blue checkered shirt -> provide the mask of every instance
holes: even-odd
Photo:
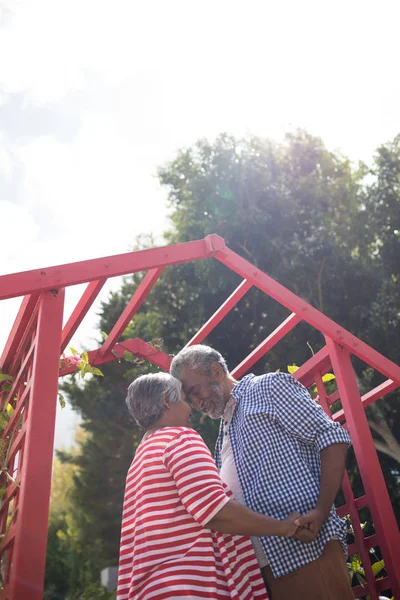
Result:
[[[253,510],[280,519],[295,511],[305,514],[316,506],[320,488],[320,451],[335,443],[350,443],[350,437],[342,426],[332,421],[310,396],[306,388],[290,375],[282,373],[271,373],[263,376],[246,375],[234,388],[232,394],[237,402],[228,431],[238,475],[243,492],[245,504]],[[294,539],[276,536],[260,538],[274,577],[283,576],[311,562],[320,556],[327,542],[335,538],[341,542],[345,551],[346,525],[332,507],[329,518],[322,527],[316,539],[310,545]],[[221,469],[221,451],[223,439],[223,420],[216,445],[216,466]]]

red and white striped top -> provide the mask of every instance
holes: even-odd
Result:
[[[229,598],[239,600],[268,599],[250,540],[246,537],[212,532],[204,527],[229,499],[220,479],[213,459],[207,447],[199,434],[190,428],[179,427],[160,429],[145,439],[139,446],[127,475],[122,522],[117,600],[172,600],[178,598],[225,600]]]

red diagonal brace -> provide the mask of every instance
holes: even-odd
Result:
[[[95,280],[89,283],[84,292],[81,298],[72,313],[63,329],[62,334],[61,349],[60,353],[63,352],[78,328],[107,280],[108,279],[104,278],[99,280]]]
[[[96,366],[114,361],[114,360],[123,358],[124,352],[128,351],[138,358],[143,359],[157,366],[161,369],[168,372],[172,358],[171,356],[139,338],[125,340],[115,345],[111,352],[106,355],[100,356],[99,349],[93,350],[88,352],[88,360],[91,365]],[[74,373],[76,369],[75,367],[65,366],[63,362],[59,374],[60,377]]]
[[[208,335],[222,320],[249,290],[253,285],[244,279],[236,289],[210,318],[186,345],[186,347],[196,344],[200,344]]]
[[[387,380],[381,384],[368,392],[362,396],[362,401],[364,409],[368,406],[392,391],[394,391],[400,385],[391,380]],[[333,414],[333,420],[337,421],[341,421],[345,420],[345,415],[343,410],[340,410]]]
[[[239,378],[253,365],[263,356],[292,329],[299,323],[300,319],[293,312],[289,317],[278,326],[266,339],[243,360],[230,374],[235,378]]]
[[[0,359],[0,368],[7,371],[16,353],[20,343],[26,331],[27,326],[37,306],[39,294],[33,294],[24,297],[10,333]]]
[[[164,267],[160,267],[155,269],[151,269],[146,275],[142,281],[128,304],[115,325],[109,334],[106,340],[99,350],[100,355],[103,356],[109,352],[121,336],[131,320],[144,301],[146,297],[160,276],[164,269]]]

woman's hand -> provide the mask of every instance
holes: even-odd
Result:
[[[294,537],[299,527],[293,522],[297,519],[301,517],[301,514],[297,512],[292,512],[288,516],[281,520],[281,522],[283,529],[282,537]]]

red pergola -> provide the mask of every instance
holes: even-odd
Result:
[[[400,368],[227,247],[223,239],[214,234],[201,240],[7,275],[0,277],[0,299],[23,296],[19,311],[0,360],[1,371],[13,376],[11,390],[1,394],[2,410],[10,403],[14,409],[2,436],[9,446],[7,465],[13,481],[2,470],[0,487],[7,487],[0,503],[1,562],[3,588],[0,592],[0,600],[42,600],[46,549],[56,407],[59,377],[71,373],[73,368],[59,368],[60,357],[108,278],[145,271],[146,275],[102,346],[88,353],[92,366],[113,361],[127,350],[165,370],[169,369],[171,357],[140,339],[125,340],[122,348],[117,342],[166,266],[213,257],[241,276],[244,280],[187,344],[200,343],[252,287],[256,287],[291,311],[290,316],[284,321],[231,372],[239,378],[302,320],[325,335],[326,345],[296,371],[295,376],[307,387],[315,383],[321,404],[334,420],[342,422],[351,435],[365,494],[358,498],[354,498],[347,473],[343,482],[345,504],[338,509],[339,515],[350,515],[356,542],[349,547],[349,554],[360,554],[368,585],[354,587],[355,597],[369,596],[376,600],[380,592],[391,588],[395,598],[400,600],[400,535],[365,414],[366,407],[400,386]],[[385,382],[361,397],[351,361],[353,354],[385,376]],[[65,287],[84,283],[89,284],[66,324],[62,327]],[[380,547],[385,563],[387,576],[375,582],[369,555],[370,547]],[[357,511],[368,506],[376,533],[365,538]],[[321,377],[332,369],[336,375],[337,390],[329,397]],[[343,409],[331,415],[329,406],[339,398]]]

